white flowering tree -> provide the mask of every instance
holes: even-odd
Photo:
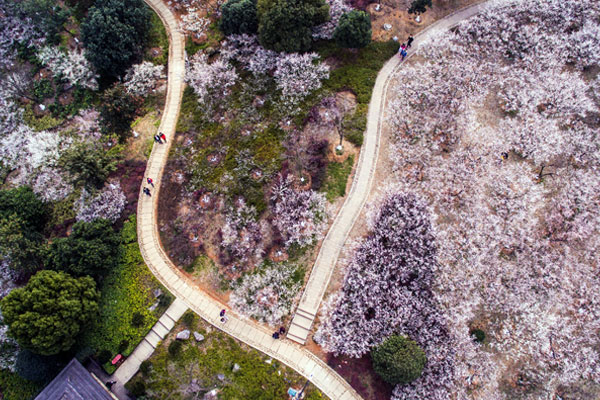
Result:
[[[188,61],[186,71],[186,79],[197,95],[199,103],[204,104],[210,103],[226,97],[229,93],[230,89],[238,80],[238,76],[234,68],[227,61],[220,59],[208,64],[208,58],[206,54],[198,52]]]
[[[242,67],[256,75],[265,75],[272,72],[275,68],[278,60],[283,54],[263,48],[258,42],[256,35],[241,34],[237,35],[232,35],[228,36],[221,49],[221,57],[230,61],[234,60],[243,66]]]
[[[371,331],[380,332],[382,340],[391,331],[408,334],[424,347],[429,361],[421,377],[409,385],[395,387],[392,399],[431,400],[449,399],[530,399],[564,397],[586,398],[574,390],[600,381],[600,353],[596,346],[600,323],[600,304],[595,299],[600,287],[596,266],[600,264],[600,204],[600,154],[597,146],[598,102],[594,90],[597,78],[588,74],[599,61],[590,53],[589,42],[600,20],[600,6],[568,0],[496,2],[491,8],[460,24],[455,31],[437,36],[420,48],[419,59],[404,65],[394,76],[396,88],[385,116],[393,143],[389,153],[394,174],[388,178],[393,193],[413,193],[429,204],[420,207],[430,215],[428,246],[436,246],[435,258],[416,263],[416,277],[409,284],[402,280],[410,259],[405,253],[425,231],[413,232],[402,253],[394,253],[386,247],[399,242],[406,223],[417,224],[422,215],[406,214],[385,233],[375,226],[350,257],[344,288],[329,302],[324,323],[320,329],[322,344],[332,351],[359,356],[380,338],[373,338]],[[475,327],[486,332],[486,345],[476,344],[468,333]],[[384,202],[374,217],[393,215]],[[401,262],[400,268],[388,275],[388,270]],[[399,293],[411,293],[397,303]],[[386,287],[386,279],[396,283],[394,287]],[[569,46],[558,52],[567,39]],[[375,299],[363,297],[359,289]]]
[[[41,45],[45,40],[29,18],[23,18],[19,13],[16,6],[16,2],[9,0],[0,0],[0,71],[13,66],[16,54],[17,45],[20,44],[30,47],[37,45]]]
[[[245,275],[241,282],[231,294],[229,302],[232,307],[242,314],[273,326],[281,324],[283,318],[289,314],[301,287],[301,283],[295,281],[294,277],[298,267],[292,264],[282,263],[264,264],[256,273]]]
[[[301,247],[307,246],[313,244],[320,239],[327,222],[326,200],[323,194],[310,190],[296,190],[294,187],[294,179],[292,175],[288,175],[285,177],[279,176],[271,191],[271,200],[274,204],[273,211],[273,225],[279,233],[286,247],[294,245]]]
[[[315,53],[307,53],[303,54],[291,53],[281,57],[277,61],[274,76],[277,86],[281,93],[283,103],[292,106],[296,105],[310,93],[320,88],[322,84],[321,80],[329,78],[329,66],[318,62],[319,56]]]
[[[124,85],[128,93],[138,96],[144,96],[150,92],[155,87],[158,80],[165,78],[164,67],[161,65],[156,65],[147,61],[132,66],[127,72],[124,79]]]
[[[91,222],[96,219],[102,218],[114,222],[119,218],[127,202],[124,194],[118,181],[108,181],[101,190],[94,194],[90,193],[84,188],[80,197],[75,205],[77,212],[76,217],[77,221]]]
[[[221,252],[225,253],[223,259],[240,266],[239,270],[246,269],[254,265],[264,252],[264,244],[262,241],[264,234],[265,228],[262,223],[257,221],[257,214],[256,209],[252,206],[248,206],[243,199],[239,199],[236,203],[235,207],[230,207],[225,216],[225,223],[221,230]]]
[[[57,47],[45,46],[38,53],[38,57],[43,64],[48,66],[52,72],[54,76],[62,77],[70,84],[93,90],[98,90],[98,85],[97,80],[98,76],[94,71],[91,65],[81,51],[73,50],[69,50],[66,54]]]

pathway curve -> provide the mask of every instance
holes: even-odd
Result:
[[[361,399],[358,393],[340,376],[325,363],[303,347],[288,340],[273,340],[269,329],[229,311],[227,323],[220,323],[219,311],[227,306],[200,289],[191,281],[170,261],[161,244],[157,218],[158,197],[165,166],[176,129],[176,125],[184,89],[185,59],[185,39],[173,14],[161,0],[145,0],[155,11],[164,23],[170,39],[167,99],[159,130],[167,136],[168,142],[164,144],[155,144],[148,161],[145,175],[153,178],[157,184],[149,198],[140,191],[137,217],[138,240],[143,258],[152,272],[178,299],[208,322],[235,338],[288,365],[307,378],[326,395],[333,400]],[[367,131],[359,160],[356,176],[348,197],[325,240],[301,301],[300,314],[304,311],[311,313],[309,328],[328,283],[336,260],[343,244],[362,207],[371,187],[378,154],[383,108],[387,88],[391,75],[398,66],[398,61],[395,57],[385,65],[378,75],[369,110]],[[416,37],[415,48],[433,31],[445,29],[478,12],[481,6],[474,6],[451,15],[435,24]]]
[[[185,41],[173,14],[161,0],[144,0],[150,5],[163,21],[170,39],[167,98],[159,131],[165,133],[168,141],[166,144],[155,144],[148,161],[145,175],[154,178],[156,187],[149,198],[140,191],[137,218],[138,241],[143,258],[152,272],[167,289],[186,305],[208,322],[235,338],[288,365],[307,378],[332,400],[361,399],[357,392],[340,376],[325,363],[307,350],[289,340],[274,340],[271,336],[271,331],[247,318],[228,312],[228,321],[224,324],[220,322],[219,311],[227,307],[200,289],[180,272],[179,268],[170,261],[160,242],[157,219],[158,200],[161,181],[174,135],[184,88],[185,60]],[[127,370],[127,375],[135,374],[135,367]]]
[[[348,195],[342,207],[338,213],[321,246],[319,253],[288,331],[288,337],[300,344],[305,344],[307,338],[325,292],[327,288],[341,251],[360,213],[371,190],[377,165],[383,120],[388,88],[392,76],[402,63],[399,56],[395,56],[384,65],[377,77],[369,106],[367,128],[362,145],[355,175]],[[441,31],[446,31],[460,22],[480,12],[490,2],[486,1],[457,11],[436,22],[417,34],[410,53],[414,54],[423,42],[433,35]]]

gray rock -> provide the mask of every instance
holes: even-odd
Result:
[[[153,311],[158,307],[159,303],[159,301],[156,301],[153,305],[148,308],[149,311]]]
[[[153,294],[156,299],[158,297],[163,293],[161,289],[159,288],[158,288],[153,291]]]
[[[240,366],[236,363],[235,363],[232,369],[232,373],[233,371],[234,373],[240,370]]]
[[[218,374],[217,377],[218,380],[223,381],[225,380],[225,375],[223,374]]]
[[[195,331],[193,333],[194,339],[195,337],[196,342],[200,342],[204,340],[206,338],[203,335]]]
[[[184,330],[176,334],[176,339],[181,340],[186,340],[190,338],[190,331],[188,330]]]

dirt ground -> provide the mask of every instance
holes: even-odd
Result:
[[[371,16],[373,36],[373,40],[380,41],[386,41],[398,36],[400,41],[404,41],[409,35],[413,35],[434,22],[464,7],[481,2],[483,0],[433,0],[433,7],[429,9],[421,15],[421,23],[415,21],[416,14],[408,14],[408,8],[411,2],[410,0],[382,0],[380,3],[374,2],[366,4],[365,0],[355,0],[350,2],[369,12]],[[392,27],[388,30],[384,29],[384,24],[390,24]]]

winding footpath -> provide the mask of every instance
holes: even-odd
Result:
[[[371,191],[378,160],[381,135],[388,89],[391,79],[395,72],[402,64],[400,57],[395,56],[384,65],[377,77],[369,106],[367,127],[355,174],[350,191],[342,207],[338,213],[323,242],[300,301],[288,331],[288,337],[300,344],[305,344],[342,249]],[[450,29],[462,21],[480,12],[489,2],[485,1],[457,11],[436,22],[417,34],[409,53],[409,57],[416,52],[423,43],[436,34]]]
[[[157,222],[159,190],[176,128],[184,88],[185,60],[185,37],[180,31],[176,18],[162,0],[144,0],[159,16],[165,25],[170,41],[167,98],[159,131],[165,133],[168,142],[164,144],[155,144],[148,161],[145,176],[155,179],[155,188],[149,198],[140,189],[137,218],[138,241],[143,258],[154,275],[177,299],[174,306],[179,316],[188,308],[222,331],[291,367],[308,379],[332,400],[361,399],[360,395],[340,376],[324,362],[302,346],[289,340],[274,340],[269,329],[233,312],[228,312],[228,322],[220,323],[219,311],[228,307],[199,288],[191,281],[170,260],[161,245]],[[370,191],[377,162],[386,93],[392,74],[400,65],[399,57],[394,57],[383,67],[378,76],[369,109],[368,126],[351,190],[324,242],[293,321],[294,326],[289,331],[297,341],[303,344],[307,336],[343,245]],[[144,340],[130,357],[131,362],[123,364],[112,376],[122,385],[134,376],[142,361],[150,356],[151,349],[147,343],[157,344],[155,340]],[[462,20],[479,12],[482,6],[477,5],[457,12],[436,23],[415,37],[414,49],[434,32],[445,30]]]

